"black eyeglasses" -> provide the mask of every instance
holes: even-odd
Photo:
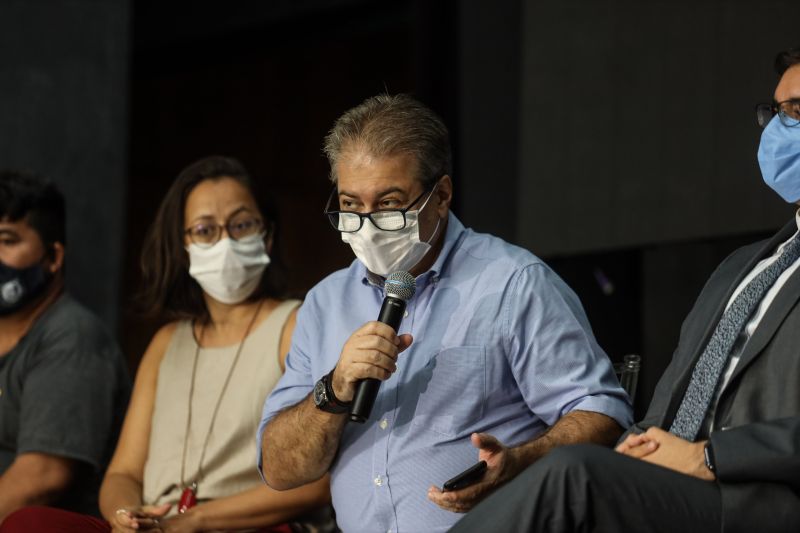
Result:
[[[351,211],[331,210],[329,208],[337,193],[337,188],[335,185],[328,199],[324,213],[333,227],[340,232],[347,233],[353,233],[359,231],[363,225],[364,219],[368,218],[376,228],[387,231],[397,231],[406,227],[406,213],[410,210],[427,194],[432,193],[433,187],[425,189],[410,205],[403,209],[396,209],[378,210],[366,213],[360,213]]]
[[[756,105],[756,115],[757,121],[760,127],[765,128],[772,118],[777,114],[782,124],[788,127],[797,127],[800,123],[800,98],[794,98],[782,102],[769,104],[770,103],[764,103]]]
[[[237,241],[253,236],[261,234],[264,226],[263,221],[259,218],[249,215],[232,217],[224,226],[222,226],[214,222],[200,222],[184,230],[186,235],[188,235],[192,243],[202,247],[209,247],[214,245],[220,240],[223,228],[231,239]]]

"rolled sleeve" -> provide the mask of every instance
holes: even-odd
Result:
[[[613,418],[625,429],[633,422],[630,400],[619,384],[610,361],[596,341],[577,297],[556,274],[543,264],[533,264],[519,270],[509,285],[504,310],[509,363],[528,407],[549,426],[569,412],[575,410],[599,412]]]

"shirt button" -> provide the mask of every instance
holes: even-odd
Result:
[[[374,480],[374,484],[379,487],[382,486],[382,480],[380,475],[378,475]]]
[[[380,423],[379,425],[381,429],[385,430],[387,428],[388,424],[388,423],[387,419],[383,419]]]
[[[405,311],[404,312],[403,316],[407,318],[409,315],[408,311],[407,310]]]

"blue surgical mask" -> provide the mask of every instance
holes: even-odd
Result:
[[[786,202],[795,203],[800,199],[800,126],[790,127],[781,123],[780,117],[775,115],[764,130],[762,134],[758,152],[758,158],[763,178],[766,184],[781,196]]]

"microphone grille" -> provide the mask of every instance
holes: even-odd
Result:
[[[416,288],[416,282],[414,276],[405,271],[398,271],[392,273],[385,279],[384,290],[385,295],[400,299],[404,301],[410,300],[414,295]]]

